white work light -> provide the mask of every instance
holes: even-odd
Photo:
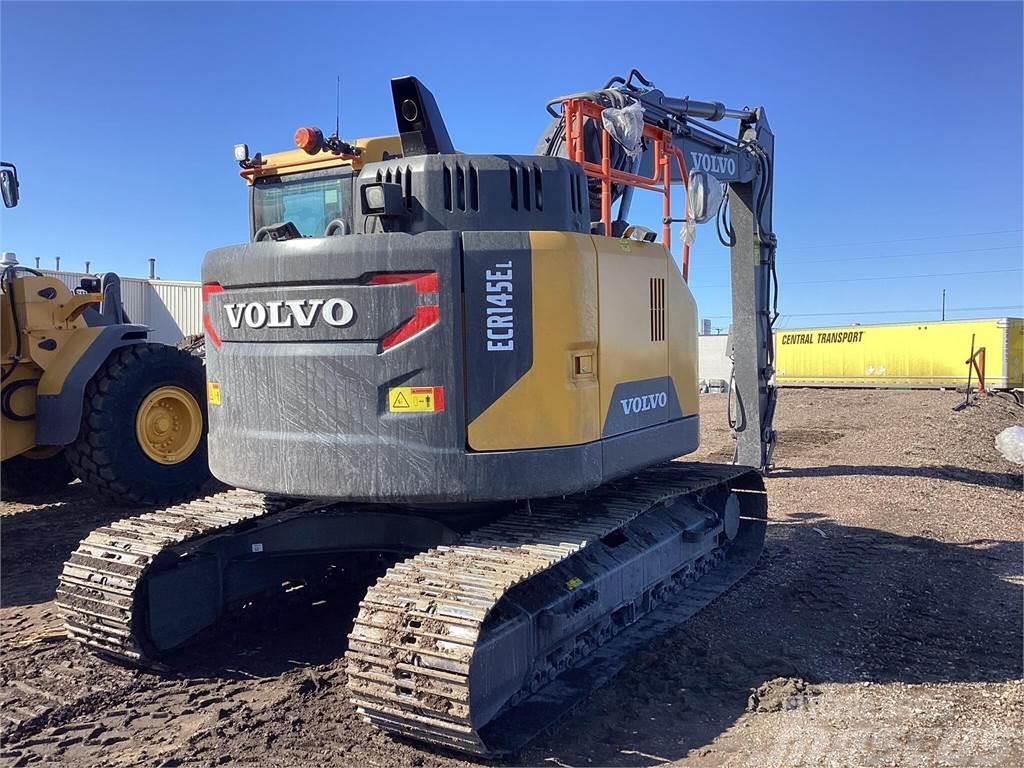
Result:
[[[372,185],[366,187],[365,192],[367,206],[370,211],[376,212],[383,211],[385,206],[385,193],[382,185]]]

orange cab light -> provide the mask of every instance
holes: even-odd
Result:
[[[323,146],[323,135],[319,128],[312,127],[301,127],[294,133],[294,139],[297,147],[310,154],[315,154],[321,150]]]

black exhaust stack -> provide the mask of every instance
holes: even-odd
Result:
[[[451,154],[455,152],[445,124],[432,94],[415,76],[392,78],[391,83],[397,125],[400,133],[404,156],[409,157],[430,154]]]

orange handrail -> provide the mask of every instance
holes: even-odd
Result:
[[[562,104],[568,157],[579,164],[587,177],[599,179],[601,183],[601,222],[606,235],[611,232],[611,190],[613,184],[621,184],[662,193],[663,199],[663,221],[662,238],[666,248],[671,251],[671,226],[668,221],[671,217],[671,161],[675,158],[685,188],[687,181],[686,161],[681,150],[673,145],[671,132],[644,122],[643,137],[651,140],[653,144],[653,176],[647,177],[615,169],[610,166],[610,137],[600,121],[603,107],[589,100],[577,98],[567,100]],[[583,139],[585,123],[587,119],[597,121],[601,135],[601,158],[599,164],[586,160]],[[689,244],[683,243],[682,276],[687,281],[690,253]]]

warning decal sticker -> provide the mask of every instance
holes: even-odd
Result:
[[[394,413],[409,412],[444,412],[444,387],[397,387],[389,389],[388,396],[389,411]]]
[[[215,382],[208,382],[207,387],[208,403],[212,405],[222,405],[220,384]]]

